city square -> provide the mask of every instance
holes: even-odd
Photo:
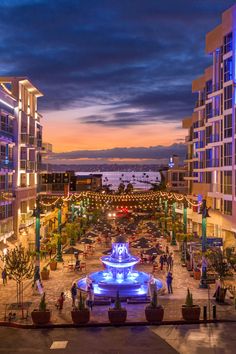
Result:
[[[235,344],[236,300],[236,74],[235,64],[236,4],[231,0],[216,4],[211,0],[193,2],[168,0],[164,3],[136,1],[132,4],[125,1],[82,2],[59,0],[4,0],[0,5],[2,16],[2,66],[0,78],[0,268],[1,272],[0,291],[0,353],[46,353],[54,350],[64,353],[182,353],[233,353]]]

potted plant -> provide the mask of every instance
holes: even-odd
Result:
[[[73,308],[71,312],[71,314],[72,320],[74,324],[85,324],[89,322],[90,318],[90,313],[89,309],[85,306],[85,302],[81,292],[80,293],[78,307]]]
[[[49,323],[51,318],[51,311],[47,309],[45,298],[45,292],[42,297],[39,305],[39,309],[36,309],[31,312],[31,317],[34,324],[39,325],[43,325]]]
[[[187,294],[186,298],[185,305],[182,305],[182,315],[184,320],[187,321],[198,321],[200,317],[200,314],[201,310],[199,305],[193,305],[193,298],[191,293],[189,289],[187,289]]]
[[[152,298],[150,303],[145,309],[145,314],[146,320],[150,323],[158,323],[162,322],[164,315],[164,310],[163,306],[159,305],[158,302],[157,292],[158,291],[154,290]]]
[[[48,280],[49,278],[49,268],[48,270],[46,266],[44,267],[43,268],[41,272],[41,276],[42,280]]]
[[[55,271],[57,268],[57,261],[55,259],[51,259],[49,264],[50,266],[50,270]]]
[[[221,250],[217,249],[211,249],[208,256],[212,266],[216,273],[218,274],[219,284],[216,290],[215,295],[216,301],[220,303],[224,303],[226,294],[227,288],[225,287],[224,280],[229,274],[229,269],[227,261],[224,256]]]
[[[195,267],[193,272],[193,276],[195,280],[200,280],[201,276],[201,272],[199,268]]]
[[[126,320],[127,316],[127,310],[121,306],[121,302],[119,296],[119,291],[117,291],[115,302],[113,308],[109,308],[108,312],[108,316],[109,320],[112,324],[117,325],[123,324]]]

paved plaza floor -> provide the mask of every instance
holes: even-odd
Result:
[[[236,323],[222,323],[220,324],[194,325],[169,326],[135,327],[86,328],[70,329],[33,329],[27,330],[11,328],[1,328],[0,354],[50,354],[48,353],[69,354],[75,353],[82,354],[154,354],[158,353],[165,354],[235,354],[236,339],[235,335],[236,327]]]
[[[103,251],[108,248],[104,246],[97,246],[94,254],[89,256],[86,260],[86,269],[85,273],[77,273],[64,268],[62,264],[58,264],[58,270],[54,271],[50,271],[50,279],[43,282],[44,288],[48,308],[52,310],[52,322],[57,324],[62,323],[71,323],[71,308],[70,289],[73,282],[91,272],[103,269],[99,259]],[[215,289],[215,285],[211,285],[209,290],[199,288],[199,281],[195,280],[190,276],[188,271],[181,265],[179,254],[177,247],[173,249],[174,255],[173,284],[173,294],[165,294],[159,297],[159,303],[163,305],[165,310],[164,316],[164,320],[182,320],[181,309],[181,305],[185,303],[186,291],[188,287],[193,294],[194,303],[198,304],[202,307],[208,305],[208,315],[212,316],[212,305],[215,304],[213,296]],[[6,304],[10,304],[16,302],[16,283],[11,279],[6,286],[0,285],[0,321],[4,320],[5,314],[9,314],[9,310],[6,311]],[[217,305],[217,319],[229,319],[236,320],[236,311],[234,305],[234,301],[228,297],[225,305]],[[134,322],[145,320],[144,313],[145,304],[123,304],[126,306],[128,313],[127,321]],[[33,290],[30,282],[25,282],[24,301],[30,303],[29,314],[33,309],[38,308],[40,300],[40,295]],[[109,305],[104,306],[95,306],[91,314],[91,323],[109,322],[107,312]],[[57,300],[62,290],[66,295],[66,299],[63,310],[60,314],[55,306]],[[155,273],[155,277],[160,278],[165,285],[167,270],[163,269]],[[21,319],[21,312],[16,312],[16,322],[21,323],[31,323],[31,316],[25,319]],[[138,270],[142,270],[148,273],[152,273],[152,265],[146,264],[136,266]],[[72,256],[64,256],[65,261],[70,260]],[[137,253],[137,249],[131,249],[131,253]],[[165,241],[163,240],[163,247],[165,247]],[[81,246],[81,250],[85,246]]]

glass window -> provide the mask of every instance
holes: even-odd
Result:
[[[227,138],[232,137],[232,114],[231,114],[224,116],[224,138]]]
[[[228,109],[232,108],[232,85],[231,85],[224,87],[224,108],[225,110]]]
[[[224,164],[225,166],[229,166],[232,165],[232,144],[231,142],[229,143],[225,143],[224,146]]]
[[[211,118],[213,113],[212,110],[212,102],[211,102],[207,104],[206,105],[206,119]]]
[[[232,32],[231,32],[225,36],[224,37],[224,54],[227,53],[232,50]]]
[[[232,57],[225,59],[224,62],[224,82],[226,82],[230,80],[232,80]]]
[[[206,93],[208,94],[212,93],[212,80],[208,80],[206,83]]]
[[[232,194],[232,171],[224,171],[224,194]]]
[[[224,200],[224,214],[228,215],[232,215],[232,201]]]

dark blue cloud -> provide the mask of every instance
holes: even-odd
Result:
[[[2,0],[0,4],[1,21],[0,26],[1,35],[0,42],[1,55],[0,62],[2,75],[25,75],[30,77],[46,95],[41,104],[41,109],[59,110],[71,107],[81,107],[101,105],[102,109],[99,113],[81,118],[85,123],[115,126],[126,126],[166,120],[177,121],[191,112],[193,101],[191,93],[191,82],[194,77],[201,74],[204,68],[211,60],[204,55],[205,34],[220,22],[222,12],[236,2],[232,0],[219,1],[215,0],[167,0],[163,1],[151,0],[137,0],[133,1],[121,0],[40,0]]]

